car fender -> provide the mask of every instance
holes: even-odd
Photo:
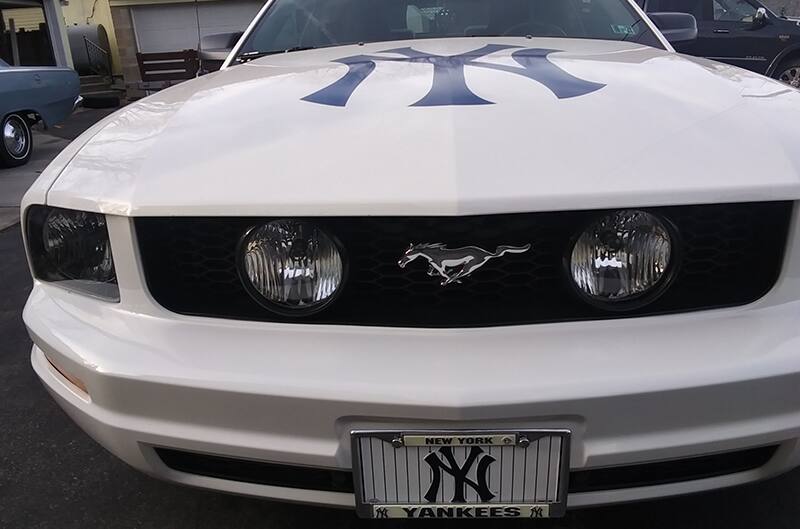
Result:
[[[71,69],[41,67],[14,67],[0,69],[0,117],[13,113],[36,114],[47,128],[65,120],[71,113],[79,96],[80,87],[77,73]]]
[[[766,71],[766,75],[772,77],[776,71],[779,65],[789,56],[795,53],[800,54],[800,42],[793,44],[788,46],[781,51],[772,61]]]

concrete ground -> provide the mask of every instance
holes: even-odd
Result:
[[[22,167],[12,168],[0,168],[0,230],[16,224],[19,220],[19,206],[21,199],[25,192],[54,157],[65,147],[69,144],[69,140],[36,131],[34,131],[34,148],[32,157],[30,162]]]
[[[48,132],[50,135],[70,140],[74,139],[84,131],[101,119],[116,111],[118,109],[94,109],[78,108],[70,117],[66,122],[53,126]]]
[[[16,224],[19,220],[19,205],[23,195],[28,188],[56,155],[73,140],[92,125],[115,110],[78,109],[66,122],[55,126],[46,131],[37,126],[34,131],[34,145],[32,157],[29,163],[21,167],[13,168],[0,168],[0,230]]]
[[[171,528],[181,529],[349,527],[432,527],[431,523],[376,522],[357,520],[352,512],[278,503],[180,487],[153,479],[134,471],[102,449],[74,425],[47,394],[30,367],[30,343],[20,315],[31,284],[24,256],[19,225],[0,230],[0,529]],[[797,529],[800,525],[800,469],[767,482],[693,496],[621,506],[574,511],[562,520],[538,522],[474,522],[437,523],[435,527],[559,528],[676,529]],[[47,162],[64,143],[53,137],[38,137],[38,161],[10,175],[0,171],[0,195],[4,204],[15,201],[8,195],[21,196],[26,182],[30,182]],[[70,137],[92,120],[81,116],[87,122],[63,134]]]

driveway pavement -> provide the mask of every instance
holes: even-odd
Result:
[[[172,528],[181,529],[269,528],[432,527],[431,523],[374,522],[357,520],[352,512],[278,503],[180,487],[152,479],[133,470],[103,450],[73,424],[46,393],[29,365],[30,343],[20,314],[31,285],[23,251],[19,225],[0,230],[0,529]],[[677,529],[797,529],[800,525],[800,471],[796,471],[764,483],[687,497],[608,508],[573,511],[563,520],[542,522],[436,523],[435,527],[560,528]],[[37,160],[26,169],[0,173],[0,199],[14,205],[26,186],[66,142],[53,137],[38,136]]]
[[[116,111],[118,109],[95,109],[79,108],[63,123],[53,126],[48,132],[50,135],[70,140],[74,139],[98,121]]]
[[[22,167],[12,168],[0,168],[0,230],[16,224],[19,220],[19,206],[21,199],[25,192],[54,157],[65,147],[69,144],[69,140],[36,131],[34,131],[34,148],[31,161]]]
[[[79,109],[65,122],[55,126],[46,131],[38,129],[34,131],[34,148],[31,160],[28,164],[17,168],[0,168],[0,230],[16,224],[19,220],[19,205],[23,195],[28,188],[56,155],[74,139],[99,120],[116,110]]]

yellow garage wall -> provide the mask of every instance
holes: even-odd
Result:
[[[161,5],[166,4],[189,3],[194,3],[193,0],[109,0],[112,7],[143,5]],[[198,0],[201,2],[220,1],[218,0]]]
[[[65,21],[68,26],[76,24],[84,24],[89,23],[102,25],[105,29],[108,35],[111,49],[112,67],[115,74],[121,74],[121,64],[115,31],[110,12],[109,0],[69,0],[68,5],[62,5]]]

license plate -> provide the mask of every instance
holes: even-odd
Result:
[[[416,432],[352,431],[352,442],[357,511],[360,516],[370,518],[544,518],[559,517],[565,515],[569,468],[569,448],[570,432],[565,430],[482,431]]]

